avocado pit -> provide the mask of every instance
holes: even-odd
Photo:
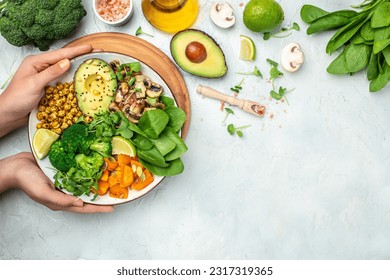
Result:
[[[200,63],[204,61],[207,57],[207,52],[205,46],[199,42],[195,41],[191,41],[187,46],[185,50],[185,54],[186,56],[191,62],[196,63]]]

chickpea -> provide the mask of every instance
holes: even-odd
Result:
[[[46,94],[45,96],[47,100],[51,100],[53,98],[53,94]]]
[[[67,111],[71,110],[72,106],[69,104],[65,104],[64,107],[65,110]]]
[[[61,134],[62,132],[63,131],[59,128],[55,128],[57,129],[52,129],[52,131],[58,134]]]
[[[93,118],[90,116],[85,116],[84,118],[85,122],[90,123],[92,122]]]
[[[59,91],[63,90],[64,86],[63,84],[59,83],[58,83],[56,87]]]
[[[53,113],[48,116],[53,120],[56,120],[58,117],[57,113],[53,112]]]
[[[38,120],[43,120],[43,117],[42,112],[38,112],[36,116]]]
[[[71,91],[67,96],[68,100],[73,100],[74,96],[74,95]]]
[[[36,126],[37,130],[38,129],[42,128],[42,124],[40,123],[39,122]]]
[[[80,117],[84,114],[80,111],[78,111],[76,115],[78,117]]]
[[[70,90],[69,92],[69,89],[65,88],[62,92],[65,96],[69,94]]]
[[[60,99],[59,98],[59,94],[57,93],[53,95],[53,99],[56,100]]]
[[[63,130],[67,129],[69,126],[67,123],[62,123],[60,128]]]
[[[74,92],[74,87],[73,83],[72,83],[69,88],[69,90],[70,92]]]
[[[70,113],[67,113],[65,117],[70,120],[73,118],[73,114],[69,112]]]
[[[77,115],[78,111],[78,109],[76,108],[72,108],[70,111],[71,114],[76,115]]]
[[[63,91],[60,91],[59,93],[59,97],[63,97],[64,96]]]
[[[54,94],[58,94],[59,90],[56,88],[54,88],[52,93]]]
[[[53,92],[54,88],[51,86],[50,86],[46,88],[46,93],[50,94],[51,93]]]
[[[40,105],[39,107],[38,105],[38,111],[40,112],[44,112],[46,108],[44,105]]]
[[[42,111],[42,115],[43,119],[47,119],[48,115],[46,112],[47,111],[43,112]]]
[[[55,129],[60,127],[60,125],[57,121],[53,121],[55,122],[52,122],[50,126],[52,126],[50,127]]]
[[[78,117],[73,117],[73,121],[75,124],[78,120]]]
[[[57,111],[58,111],[56,106],[55,105],[50,107],[50,111],[53,113]]]
[[[69,126],[73,125],[73,124],[72,120],[68,120],[67,123]]]
[[[64,88],[69,88],[69,83],[67,82],[64,83]]]
[[[63,103],[62,99],[60,99],[55,102],[55,106],[60,107],[64,104]]]
[[[49,124],[45,123],[43,125],[42,123],[42,128],[49,129]]]
[[[51,106],[49,107],[55,106],[55,100],[50,100],[48,105]]]
[[[45,112],[48,114],[52,113],[51,112],[50,107],[46,107]]]
[[[47,98],[43,97],[40,101],[39,103],[40,105],[44,105],[44,106],[48,104],[48,102]]]
[[[60,110],[59,112],[58,110],[58,116],[60,117],[64,117],[66,114],[64,110]]]

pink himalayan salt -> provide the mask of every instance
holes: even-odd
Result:
[[[126,16],[129,11],[130,7],[130,0],[100,0],[97,4],[97,10],[99,15],[104,19],[110,22],[115,22],[121,19]]]

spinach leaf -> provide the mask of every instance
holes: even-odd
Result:
[[[143,160],[140,157],[139,161],[140,159],[141,164],[151,172],[156,175],[161,176],[174,176],[180,174],[184,171],[184,165],[181,159],[179,158],[169,162],[167,167],[159,167],[152,164],[148,162]]]
[[[390,65],[390,46],[387,46],[382,52],[383,55],[388,65]]]
[[[173,141],[168,137],[162,133],[161,133],[158,139],[151,139],[151,143],[152,141],[154,145],[161,154],[163,156],[164,156],[170,152],[175,149],[176,145],[174,141]]]
[[[328,67],[327,70],[328,73],[333,74],[347,74],[349,73],[346,61],[345,54],[348,49],[351,46],[347,46],[343,51]]]
[[[140,134],[135,134],[132,138],[131,140],[134,145],[138,148],[145,150],[147,150],[153,147],[153,143],[146,137]]]
[[[362,27],[360,31],[361,36],[363,37],[365,41],[370,41],[374,40],[375,32],[373,28],[371,26],[371,22],[369,21],[367,21]]]
[[[334,16],[329,15],[321,18],[316,21],[310,25],[310,26],[307,30],[307,34],[309,35],[328,30],[334,29],[338,27],[342,26],[352,21],[348,18],[343,16],[332,15]]]
[[[351,43],[357,45],[357,44],[361,44],[365,43],[365,40],[362,36],[360,32],[359,32],[355,34],[351,40]]]
[[[169,106],[164,109],[164,112],[168,114],[169,118],[169,122],[168,122],[167,126],[172,127],[175,131],[179,131],[182,127],[186,120],[186,116],[185,112],[181,109],[175,106]]]
[[[172,128],[168,127],[163,131],[163,134],[176,144],[175,148],[165,156],[165,160],[167,161],[171,161],[176,159],[182,156],[188,149],[188,148],[182,139]]]
[[[369,61],[370,56],[372,47],[364,44],[357,45],[351,44],[348,48],[345,53],[346,67],[347,65],[348,72],[353,73],[357,72],[365,68],[367,65]]]
[[[166,162],[163,156],[158,150],[155,146],[150,149],[146,150],[137,149],[137,156],[141,159],[153,165],[160,167],[166,167],[170,166]],[[153,174],[153,171],[152,170],[148,170],[151,171]]]
[[[175,102],[173,98],[165,96],[160,96],[160,99],[161,101],[166,107],[171,106],[175,106]]]
[[[154,139],[158,138],[159,135],[164,129],[168,123],[169,122],[169,118],[168,114],[164,112],[165,111],[158,109],[154,109],[156,110],[149,110],[143,113],[143,114],[139,121],[138,125],[139,127],[149,138]]]
[[[307,5],[303,5],[300,12],[301,18],[304,22],[309,23],[311,23],[320,18],[330,13],[322,9],[312,5],[306,4]]]
[[[370,81],[374,79],[379,75],[378,64],[378,55],[372,52],[370,56],[370,59],[367,68],[367,79]]]
[[[373,47],[373,49],[374,53],[378,54],[380,52],[389,46],[390,46],[390,39],[386,39],[386,40],[379,41],[375,41]]]
[[[370,82],[370,86],[369,88],[371,92],[376,92],[384,88],[390,80],[390,65],[387,64],[385,60],[383,68],[382,66],[383,72],[381,73],[374,79]]]
[[[383,3],[376,8],[371,20],[371,26],[374,28],[378,28],[390,26],[390,2],[386,2],[384,3]]]

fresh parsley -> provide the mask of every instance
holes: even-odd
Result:
[[[228,133],[231,135],[232,135],[236,134],[238,137],[242,137],[243,135],[243,134],[242,130],[251,126],[249,125],[239,127],[235,127],[233,124],[229,124],[227,128]]]

